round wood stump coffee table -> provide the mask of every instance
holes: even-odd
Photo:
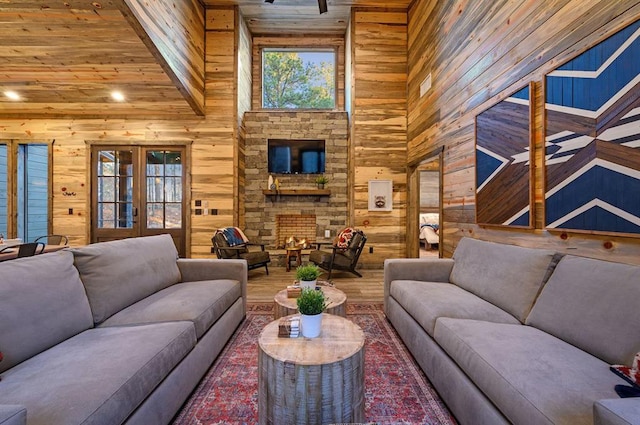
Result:
[[[364,422],[364,334],[361,328],[349,320],[339,316],[323,313],[320,337],[313,338],[278,338],[278,320],[273,321],[264,328],[259,338],[258,371],[258,406],[259,424],[280,425],[315,424]]]
[[[346,302],[347,298],[346,294],[342,291],[330,286],[318,286],[323,292],[328,301],[328,305],[325,311],[326,313],[346,317]],[[297,313],[297,298],[288,298],[286,288],[275,295],[274,300],[274,319]]]

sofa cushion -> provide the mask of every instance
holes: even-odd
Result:
[[[488,302],[469,292],[455,285],[448,283],[405,280],[391,281],[390,294],[422,327],[433,338],[436,321],[439,317],[446,317],[476,319],[502,323],[521,324],[518,320],[509,314]]]
[[[150,325],[90,329],[26,361],[5,373],[0,384],[0,404],[18,403],[26,406],[30,425],[120,424],[131,414],[195,345],[195,331],[192,322],[175,322]]]
[[[149,295],[180,281],[180,273],[176,262],[178,254],[171,236],[162,235],[127,239],[93,244],[72,250],[75,257],[75,263],[86,290],[95,323],[100,323],[115,313]]]
[[[609,371],[609,364],[553,336],[529,326],[503,324],[461,319],[439,318],[436,324],[435,339],[478,387],[513,424],[593,425],[593,405],[596,400],[617,397],[613,386],[625,382]]]
[[[238,281],[230,280],[218,280],[214,281],[208,281],[188,282],[176,284],[158,292],[128,307],[112,316],[99,326],[113,326],[184,320],[194,322],[197,338],[199,339],[224,313],[241,295],[241,286]]]
[[[640,398],[615,399],[599,400],[594,405],[594,425],[631,425],[640,423]]]
[[[523,323],[542,287],[557,261],[554,251],[527,248],[477,240],[470,238],[462,238],[455,251],[453,257],[455,261],[451,276],[451,282],[473,293],[510,313]]]
[[[0,263],[0,341],[0,345],[4,358],[0,365],[0,373],[21,362],[93,326],[89,304],[77,271],[73,264],[73,255],[67,251],[60,252],[13,260]]]
[[[612,364],[622,364],[631,365],[635,354],[640,351],[640,309],[637,304],[640,297],[640,267],[574,256],[565,256],[558,264],[527,319],[527,323],[554,335]]]
[[[5,425],[26,425],[26,419],[27,415],[26,408],[20,405],[0,405],[0,424]]]

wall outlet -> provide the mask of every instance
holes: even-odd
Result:
[[[326,231],[325,229],[324,236],[326,238],[330,238],[330,236],[331,234],[329,229],[327,229]]]
[[[371,246],[369,248],[369,253],[372,254],[373,254],[374,250],[374,248],[375,247]]]
[[[425,79],[424,79],[420,85],[420,97],[423,97],[430,89],[432,84],[431,81],[431,73],[429,73]]]

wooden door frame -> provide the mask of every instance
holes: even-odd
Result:
[[[183,212],[185,255],[188,259],[191,255],[191,151],[192,141],[124,141],[113,140],[109,141],[97,140],[85,140],[87,155],[87,168],[88,172],[86,178],[89,189],[86,203],[89,219],[86,223],[86,234],[89,241],[93,241],[93,228],[94,212],[92,207],[93,201],[93,183],[94,171],[92,168],[92,154],[94,146],[103,146],[109,148],[123,147],[154,148],[164,149],[179,148],[183,148],[185,155],[183,163],[184,170],[183,191]]]
[[[439,242],[438,247],[439,253],[438,255],[441,259],[443,255],[443,176],[444,148],[440,147],[428,152],[419,159],[409,164],[407,171],[408,193],[407,224],[406,225],[407,237],[406,256],[410,258],[418,258],[420,249],[419,232],[420,196],[420,172],[423,164],[435,161],[438,161],[439,179],[439,232],[438,230]]]

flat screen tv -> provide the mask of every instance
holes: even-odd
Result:
[[[325,172],[325,140],[296,140],[274,139],[268,139],[268,173],[293,174],[319,174]]]

